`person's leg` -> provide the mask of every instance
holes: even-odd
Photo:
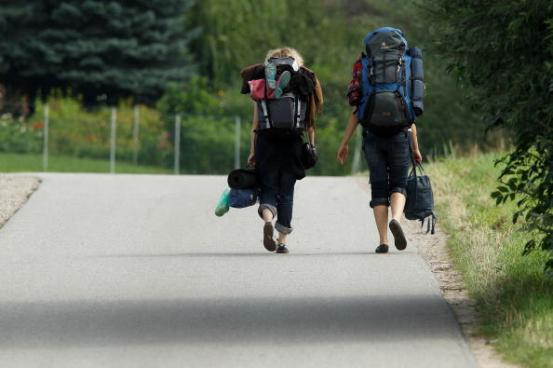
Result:
[[[403,193],[397,192],[393,192],[391,195],[391,206],[390,204],[392,215],[392,219],[399,221],[404,209],[406,201],[406,197]]]
[[[286,245],[287,244],[288,234],[282,233],[279,232],[278,235],[277,239],[277,243],[280,244]]]
[[[391,202],[392,218],[399,220],[403,212],[406,200],[406,192],[408,175],[410,162],[410,148],[407,133],[402,132],[391,138],[388,156],[390,191]]]
[[[258,214],[264,220],[263,233],[263,244],[266,249],[271,252],[276,249],[276,244],[274,238],[274,231],[272,222],[277,214],[278,175],[278,172],[262,171],[259,175],[261,187],[260,198],[260,204],[258,210]]]
[[[277,252],[283,253],[287,253],[286,247],[288,236],[292,231],[291,223],[293,210],[293,206],[294,188],[296,180],[295,175],[282,171],[279,182],[280,184],[279,188],[278,205],[277,207],[278,217],[275,227],[279,234],[277,241],[279,245]]]
[[[388,232],[388,206],[382,205],[377,206],[373,207],[373,211],[379,235],[380,244],[388,244],[388,236],[387,238]]]
[[[260,192],[258,214],[265,222],[269,222],[276,218],[277,212],[277,205],[278,203],[277,198],[279,189],[278,172],[268,171],[259,172],[260,184]]]
[[[264,206],[263,205],[263,209],[261,211],[261,215],[262,219],[266,222],[272,222],[272,221],[274,218],[273,212]]]
[[[402,132],[391,138],[388,157],[389,161],[390,173],[389,177],[390,183],[390,191],[392,215],[392,219],[389,225],[391,231],[394,236],[394,240],[397,250],[403,250],[408,245],[400,223],[400,219],[405,207],[407,181],[410,159],[409,138],[407,134]]]
[[[378,141],[380,138],[366,132],[363,144],[363,149],[368,166],[370,175],[371,195],[370,207],[372,207],[379,235],[379,244],[387,244],[388,240],[387,235],[389,196],[388,177],[388,169],[386,165],[386,157],[384,152],[380,149],[380,145]]]

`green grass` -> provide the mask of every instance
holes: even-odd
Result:
[[[499,155],[488,154],[466,158],[450,158],[428,165],[435,193],[436,203],[442,226],[449,235],[448,245],[455,265],[462,272],[469,292],[476,302],[482,318],[482,327],[480,333],[488,337],[506,360],[530,367],[553,367],[553,280],[544,275],[544,262],[547,257],[546,253],[537,251],[527,256],[522,256],[523,246],[529,238],[521,223],[514,225],[511,220],[515,207],[512,202],[498,207],[490,196],[496,185],[499,168],[494,167],[494,161]]]
[[[105,173],[109,172],[109,160],[100,160],[79,158],[63,156],[49,156],[48,172],[76,172]],[[42,172],[42,156],[30,154],[18,154],[0,153],[0,172]],[[152,167],[146,166],[139,166],[127,163],[116,162],[116,173],[165,174],[171,173],[171,171],[165,168]]]

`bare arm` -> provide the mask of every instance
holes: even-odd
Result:
[[[422,156],[420,152],[418,143],[417,132],[416,124],[413,123],[411,127],[412,143],[412,149],[415,160],[419,163],[422,162]]]
[[[342,165],[347,159],[349,149],[348,145],[359,123],[359,122],[355,113],[356,112],[352,112],[349,118],[347,126],[345,130],[344,135],[337,153],[337,159]]]
[[[315,146],[315,130],[314,126],[307,128],[307,134],[308,140],[311,145]]]

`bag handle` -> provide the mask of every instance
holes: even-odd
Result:
[[[410,130],[406,131],[406,132],[409,145],[409,155],[411,160],[412,168],[409,175],[412,176],[417,176],[417,167],[419,170],[421,175],[426,172],[425,171],[421,163],[417,163],[414,157],[411,140],[411,137]]]

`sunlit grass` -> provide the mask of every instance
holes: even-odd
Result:
[[[48,172],[75,172],[106,173],[110,171],[109,160],[100,160],[61,156],[50,156],[48,162]],[[43,172],[42,155],[24,154],[14,154],[0,153],[0,172]],[[170,173],[170,169],[135,165],[127,163],[119,162],[116,165],[116,173],[123,173],[163,174]]]
[[[515,208],[513,202],[498,207],[489,195],[495,187],[499,169],[494,167],[494,161],[499,155],[490,154],[459,159],[449,158],[427,166],[432,179],[437,203],[437,211],[440,216],[442,225],[449,234],[449,247],[455,264],[462,272],[470,294],[476,301],[483,321],[481,333],[487,336],[508,360],[530,367],[553,367],[553,281],[545,277],[543,268],[546,254],[537,251],[524,258],[521,254],[529,235],[521,230],[522,224],[513,225],[511,219]]]

